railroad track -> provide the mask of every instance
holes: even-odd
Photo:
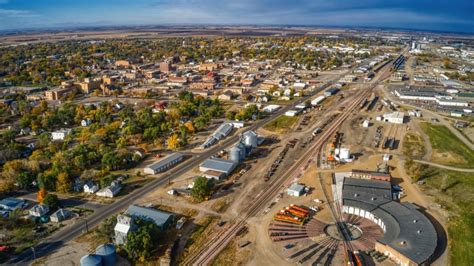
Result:
[[[212,239],[205,245],[201,251],[188,258],[184,263],[186,265],[208,265],[212,260],[230,241],[236,234],[240,230],[244,227],[247,219],[257,214],[266,203],[272,198],[282,189],[283,185],[297,175],[300,168],[311,161],[319,151],[319,149],[325,141],[335,133],[337,128],[346,120],[355,108],[359,106],[362,100],[367,97],[367,91],[353,100],[346,106],[343,112],[332,121],[312,146],[308,148],[306,152],[301,156],[302,160],[297,161],[283,174],[279,178],[275,178],[270,184],[269,189],[264,191],[258,195],[253,202],[247,209],[248,210],[242,217],[231,222],[226,233]]]
[[[391,73],[385,68],[380,74],[378,80],[370,84],[370,88],[365,91],[358,97],[353,100],[345,107],[343,112],[330,123],[312,146],[308,148],[306,152],[301,156],[302,160],[297,161],[284,173],[278,178],[273,179],[269,184],[270,187],[256,196],[254,200],[247,209],[247,212],[240,217],[230,222],[228,226],[227,231],[222,234],[217,234],[198,252],[187,258],[183,263],[185,265],[208,265],[221,250],[224,249],[231,240],[245,225],[247,219],[254,216],[282,189],[283,185],[298,175],[298,171],[304,166],[315,158],[323,144],[334,134],[339,126],[360,106],[361,102],[369,96],[374,88],[386,79],[385,75]],[[351,100],[346,100],[345,103]]]

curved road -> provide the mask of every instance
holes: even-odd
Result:
[[[432,162],[420,160],[412,160],[415,162],[422,164],[428,165],[439,168],[449,170],[460,172],[474,173],[474,169],[464,168],[460,168],[449,166],[444,165]]]

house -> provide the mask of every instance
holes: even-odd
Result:
[[[98,185],[92,182],[93,181],[88,181],[85,185],[84,183],[83,189],[85,193],[92,193],[90,194],[96,193],[99,189]]]
[[[245,122],[243,121],[232,121],[233,127],[239,129],[237,128],[241,128],[245,127]]]
[[[165,231],[170,225],[174,219],[174,215],[163,211],[131,204],[124,214],[117,217],[117,223],[114,229],[115,235],[115,242],[118,244],[125,244],[127,237],[128,233],[138,229],[137,225],[133,221],[138,218],[147,219],[155,223],[159,227],[161,231]]]
[[[32,208],[29,210],[29,214],[34,217],[40,217],[46,214],[50,211],[49,207],[47,205],[39,204],[37,205],[36,205]]]
[[[51,222],[53,222],[57,223],[67,219],[70,217],[71,217],[72,213],[69,211],[65,209],[58,209],[57,211],[53,213],[50,217]]]
[[[122,189],[122,185],[117,181],[113,181],[110,186],[108,186],[98,191],[96,194],[98,196],[112,198],[118,194],[121,190]]]
[[[89,119],[82,119],[81,122],[81,126],[84,127],[88,126],[93,122]]]
[[[17,209],[21,209],[25,207],[27,204],[25,200],[13,198],[4,198],[4,199],[0,201],[0,210],[11,211],[13,211]]]
[[[62,129],[55,131],[51,133],[52,140],[64,140],[67,135],[71,132],[71,129]]]
[[[144,172],[148,174],[156,174],[160,172],[162,172],[168,169],[182,161],[184,157],[181,153],[177,152],[167,156],[151,164],[144,168]]]
[[[305,190],[305,186],[297,183],[293,183],[287,190],[287,194],[291,196],[298,197],[302,196],[304,194]]]

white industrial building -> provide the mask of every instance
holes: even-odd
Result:
[[[122,185],[117,181],[113,181],[110,186],[108,186],[100,190],[96,193],[97,196],[104,197],[112,198],[116,196],[121,190],[122,189]]]
[[[383,116],[383,121],[385,122],[397,124],[403,124],[405,121],[405,114],[402,112],[395,112],[391,113],[385,114]]]
[[[285,116],[292,117],[296,116],[302,111],[300,110],[289,110],[285,112]]]
[[[305,190],[305,186],[297,183],[294,183],[290,185],[287,190],[287,194],[291,196],[298,197],[302,196],[304,194]]]
[[[312,106],[316,106],[318,105],[325,100],[326,97],[322,95],[320,96],[319,96],[312,100],[311,103]]]
[[[144,172],[148,174],[156,174],[160,172],[162,172],[177,164],[182,161],[184,157],[181,153],[177,152],[167,156],[151,164],[144,168]]]
[[[267,113],[272,113],[276,111],[282,107],[278,105],[268,105],[266,106],[262,109],[262,110]]]

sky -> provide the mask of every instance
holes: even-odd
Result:
[[[0,0],[0,30],[105,26],[165,25],[174,24],[227,24],[278,25],[297,25],[399,28],[474,33],[474,0]]]

